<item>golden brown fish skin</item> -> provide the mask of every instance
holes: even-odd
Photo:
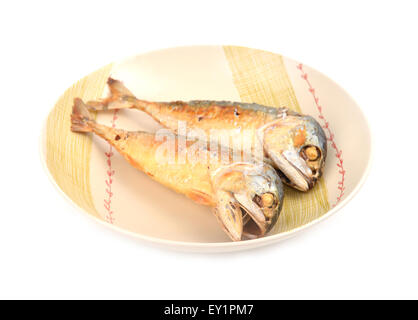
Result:
[[[149,104],[144,108],[139,107],[137,108],[146,112],[163,125],[175,131],[177,130],[179,121],[187,122],[187,127],[203,129],[206,134],[210,134],[211,130],[232,129],[239,127],[244,130],[249,129],[255,130],[264,124],[275,119],[275,115],[267,114],[257,110],[248,110],[237,104],[230,103],[223,105],[215,101],[200,101],[195,104],[193,102],[180,102],[158,103],[156,108],[156,104]]]
[[[192,166],[186,161],[184,164],[176,162],[168,164],[160,161],[156,158],[158,148],[168,141],[156,141],[154,134],[143,132],[131,132],[102,125],[92,121],[89,126],[93,132],[107,141],[133,166],[160,183],[180,193],[184,194],[196,202],[206,205],[215,206],[214,193],[212,189],[207,163],[196,163]],[[175,150],[177,160],[177,147]],[[173,142],[177,145],[177,141]]]
[[[286,114],[297,114],[285,108],[276,108],[264,106],[253,103],[247,103],[224,101],[197,100],[186,102],[181,101],[163,102],[151,102],[144,100],[137,99],[119,80],[108,78],[108,84],[112,95],[100,101],[90,101],[86,104],[93,110],[101,110],[127,108],[137,109],[145,112],[162,125],[174,131],[177,131],[179,121],[185,121],[189,128],[199,128],[204,130],[208,135],[212,129],[235,129],[239,127],[242,129],[256,129]]]
[[[99,124],[93,120],[81,99],[75,99],[71,119],[71,131],[76,132],[93,132],[107,141],[136,168],[144,172],[155,180],[172,189],[187,196],[196,202],[214,207],[214,212],[222,227],[233,241],[239,241],[244,236],[250,238],[260,237],[270,230],[277,220],[283,204],[283,188],[279,177],[272,167],[264,163],[234,162],[232,152],[225,160],[222,153],[211,153],[199,140],[191,141],[182,141],[185,145],[180,148],[179,139],[173,133],[165,135],[165,140],[155,134],[143,132],[133,132],[117,129]],[[202,148],[204,156],[210,156],[210,161],[202,157]],[[245,223],[242,219],[246,212]],[[182,157],[179,161],[180,149]]]
[[[151,102],[144,100],[138,100],[133,101],[128,98],[123,103],[129,102],[128,107],[142,111],[151,116],[154,120],[176,132],[178,128],[179,121],[186,122],[189,128],[198,128],[203,129],[208,135],[212,129],[236,129],[238,125],[242,129],[256,129],[267,123],[277,119],[277,114],[274,113],[268,114],[258,110],[254,110],[244,109],[242,105],[229,102],[222,103],[218,101],[196,101],[184,102],[180,101],[166,102]],[[88,105],[92,110],[97,110],[99,105],[93,101],[89,101]],[[121,104],[116,104],[117,108],[121,108]]]

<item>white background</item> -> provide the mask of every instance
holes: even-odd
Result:
[[[223,1],[74,1],[7,1],[0,4],[0,91],[1,95],[0,218],[0,298],[268,298],[418,298],[418,260],[417,251],[418,233],[417,186],[418,54],[417,41],[418,19],[414,1]],[[309,231],[282,243],[259,249],[231,254],[187,254],[156,248],[120,235],[97,224],[72,207],[57,191],[45,174],[39,155],[39,135],[43,121],[61,93],[78,79],[110,62],[134,54],[172,46],[193,44],[230,44],[247,46],[278,52],[310,65],[334,79],[356,99],[370,121],[374,137],[374,163],[369,177],[359,194],[337,214]]]

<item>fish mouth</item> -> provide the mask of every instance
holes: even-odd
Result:
[[[293,181],[289,179],[289,177],[282,172],[283,171],[278,170],[278,173],[282,180],[285,184],[290,186],[295,189],[305,192],[309,190],[314,186],[316,179],[307,176],[291,163],[289,161],[289,166],[291,166],[292,174]],[[297,176],[297,179],[294,178]]]
[[[262,236],[266,233],[269,223],[261,208],[254,203],[252,199],[249,199],[246,195],[240,194],[233,195],[236,200],[240,203],[243,216],[243,235],[249,238],[256,238]]]
[[[240,211],[237,213],[241,216],[234,220],[242,222],[242,225],[236,224],[234,230],[228,230],[228,233],[233,240],[254,239],[264,236],[273,227],[279,216],[282,203],[279,200],[275,199],[271,209],[264,208],[255,203],[253,199],[248,198],[246,195],[240,194],[236,194],[232,197],[238,202]],[[267,196],[270,193],[266,193]]]
[[[247,170],[243,171],[239,170],[232,171],[228,170],[222,170],[219,174],[214,177],[214,185],[217,186],[216,190],[217,204],[214,210],[215,215],[220,223],[224,230],[233,241],[239,241],[243,239],[252,239],[264,236],[275,224],[281,211],[283,200],[283,192],[281,180],[275,170],[271,167],[262,174],[258,174],[252,169],[247,166]],[[259,189],[262,184],[263,190]]]
[[[245,239],[255,239],[263,236],[266,232],[263,228],[260,228],[259,224],[251,218],[249,214],[245,211],[244,210],[243,219],[243,230],[242,237]]]
[[[233,241],[239,241],[243,239],[254,239],[264,236],[275,224],[279,216],[282,204],[282,201],[274,199],[274,204],[271,209],[262,208],[255,203],[252,199],[243,194],[230,194],[230,193],[223,196],[224,200],[220,199],[218,204],[214,211],[215,215],[222,226],[224,230]]]
[[[311,169],[307,166],[305,162],[299,158],[294,158],[292,162],[289,159],[291,154],[287,155],[284,152],[282,155],[270,154],[271,157],[275,165],[278,169],[278,174],[282,179],[284,183],[298,190],[305,192],[309,190],[314,186],[316,179],[312,174]],[[299,164],[295,166],[295,160]]]
[[[277,221],[280,214],[281,209],[282,205],[282,201],[275,198],[275,202],[272,204],[271,208],[266,209],[258,206],[258,210],[249,210],[246,205],[242,205],[241,209],[243,213],[243,238],[248,239],[253,239],[258,238],[263,236],[270,231]],[[258,211],[257,215],[253,214]]]

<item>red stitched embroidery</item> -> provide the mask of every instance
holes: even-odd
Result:
[[[105,220],[112,224],[115,222],[114,213],[111,207],[113,194],[112,189],[113,177],[116,171],[112,167],[112,162],[111,160],[114,154],[113,152],[113,148],[111,144],[109,144],[108,152],[105,152],[107,167],[106,173],[107,177],[105,181],[106,186],[105,191],[104,206],[106,211]],[[114,109],[113,116],[111,122],[112,128],[115,128],[115,123],[117,119],[117,109]]]
[[[298,64],[297,67],[301,72],[301,78],[304,79],[308,86],[308,89],[312,96],[315,102],[315,104],[319,113],[319,117],[323,122],[322,126],[328,134],[327,140],[329,141],[332,147],[335,151],[335,155],[337,159],[338,172],[341,176],[340,182],[339,180],[336,187],[339,191],[335,204],[331,207],[335,207],[341,200],[344,194],[345,188],[345,177],[346,171],[344,168],[343,163],[342,150],[337,147],[335,140],[335,134],[331,131],[329,123],[325,118],[322,111],[323,107],[319,103],[319,97],[317,97],[315,90],[309,81],[307,72],[305,72],[303,68],[303,64]]]

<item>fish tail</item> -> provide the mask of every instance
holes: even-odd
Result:
[[[126,88],[122,82],[109,77],[107,83],[110,91],[110,95],[106,98],[98,101],[91,101],[87,102],[87,107],[91,110],[98,111],[116,109],[130,108],[134,107],[136,99],[134,95]]]
[[[79,98],[75,98],[71,116],[71,130],[74,132],[92,132],[95,122],[91,116],[91,115],[83,101]]]

